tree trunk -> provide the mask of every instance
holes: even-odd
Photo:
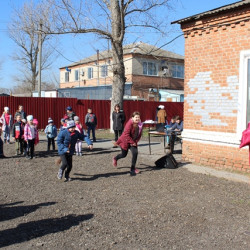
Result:
[[[123,59],[123,49],[124,27],[124,15],[123,11],[122,6],[119,5],[119,1],[115,0],[110,0],[111,9],[112,31],[112,38],[113,38],[111,42],[112,44],[113,74],[112,97],[111,102],[110,123],[110,127],[112,131],[112,113],[116,104],[120,105],[121,109],[123,109],[123,99],[125,83],[126,80],[125,75],[125,69]]]

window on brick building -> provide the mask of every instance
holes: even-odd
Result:
[[[150,62],[143,62],[143,75],[156,76],[158,75],[158,65],[156,63]]]
[[[184,66],[183,64],[179,64],[171,63],[170,66],[170,72],[172,77],[175,78],[179,78],[184,79]]]
[[[75,70],[75,81],[78,81],[79,79],[79,70]]]
[[[108,76],[108,66],[106,65],[102,65],[101,68],[101,77],[105,77]]]
[[[88,68],[88,79],[92,79],[93,77],[93,68],[91,67],[92,68]]]
[[[69,82],[69,72],[65,72],[65,82]]]

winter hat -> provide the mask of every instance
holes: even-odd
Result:
[[[32,121],[33,119],[33,115],[28,115],[27,117],[27,121]]]
[[[74,116],[74,121],[79,121],[80,120],[78,116]]]
[[[165,108],[164,105],[159,105],[160,110],[161,109],[164,109]]]
[[[49,118],[48,123],[53,123],[53,121],[54,120],[50,119]]]
[[[72,107],[70,106],[69,106],[65,109],[68,111],[72,111]]]
[[[67,129],[74,127],[75,127],[75,122],[71,120],[67,122]]]
[[[9,111],[9,107],[4,107],[4,111],[6,112]]]

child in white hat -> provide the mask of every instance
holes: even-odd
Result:
[[[25,125],[24,132],[24,140],[27,142],[29,150],[30,150],[30,155],[28,156],[27,154],[26,158],[33,159],[34,155],[34,151],[35,141],[38,131],[37,133],[37,128],[34,126],[33,121],[33,117],[32,115],[28,115],[27,118],[27,124]]]
[[[10,133],[12,129],[13,122],[13,118],[11,114],[9,113],[9,109],[8,107],[4,107],[4,111],[1,117],[2,125],[2,129],[4,137],[4,143],[8,143],[9,145],[10,141]]]

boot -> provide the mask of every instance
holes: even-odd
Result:
[[[18,156],[19,154],[19,150],[16,150],[16,154],[14,155]]]

